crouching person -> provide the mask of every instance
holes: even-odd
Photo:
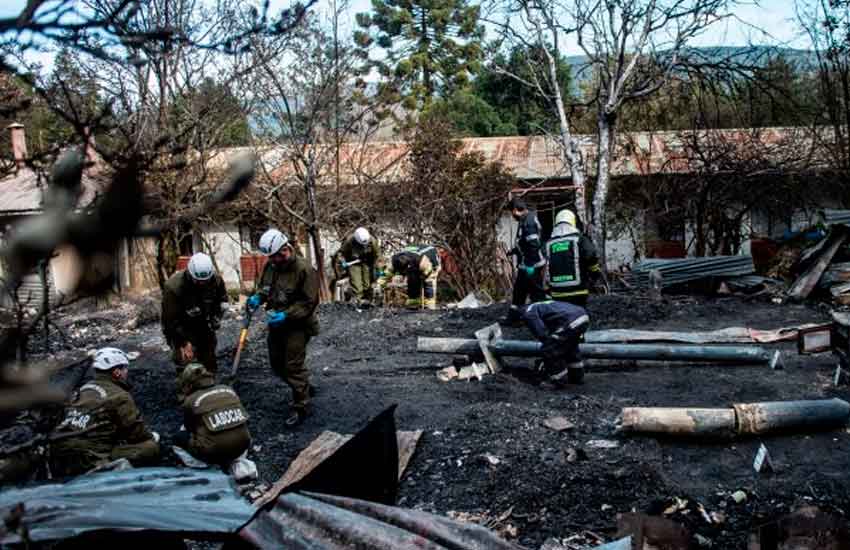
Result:
[[[579,349],[579,344],[589,325],[589,318],[585,309],[567,302],[558,302],[550,300],[531,304],[523,308],[523,318],[534,336],[543,343],[542,353],[543,357],[542,370],[551,382],[559,386],[565,383],[578,384],[582,383],[584,375],[584,368]]]
[[[248,415],[238,396],[232,388],[226,385],[216,385],[214,377],[202,364],[192,363],[185,368],[178,378],[179,389],[186,397],[183,402],[184,424],[185,430],[178,433],[174,438],[175,445],[184,448],[195,457],[207,463],[225,467],[238,458],[250,447],[251,439],[247,425]]]
[[[64,419],[53,434],[59,439],[52,443],[50,461],[52,471],[55,476],[69,476],[78,475],[103,464],[123,458],[136,466],[153,464],[158,460],[160,452],[158,435],[147,428],[129,391],[129,360],[121,350],[114,348],[104,348],[97,351],[93,359],[94,379],[81,387],[70,405],[66,408]]]

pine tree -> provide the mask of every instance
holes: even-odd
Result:
[[[387,97],[387,89],[398,90],[392,99],[402,100],[405,107],[412,110],[427,105],[434,96],[447,96],[466,85],[479,68],[484,27],[479,24],[479,6],[468,4],[466,0],[372,0],[373,12],[357,14],[357,22],[361,29],[355,33],[355,39],[369,68],[375,67],[386,80],[378,94]],[[369,49],[375,45],[384,50],[385,55],[377,59],[369,59]]]

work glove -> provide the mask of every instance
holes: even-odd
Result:
[[[287,316],[286,312],[270,311],[267,314],[267,324],[270,326],[277,326],[283,323]]]
[[[248,298],[246,303],[247,309],[251,312],[256,311],[259,307],[261,302],[261,298],[258,294],[254,294]]]
[[[527,276],[533,276],[535,272],[536,268],[532,266],[526,266],[523,268]]]

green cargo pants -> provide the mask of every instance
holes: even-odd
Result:
[[[108,450],[99,445],[92,445],[85,440],[69,439],[51,446],[51,469],[54,475],[59,477],[74,476],[82,474],[96,467],[111,461],[125,458],[135,466],[153,465],[160,457],[160,448],[158,443],[152,439],[133,444],[122,444]]]
[[[310,398],[309,391],[310,386],[309,372],[305,365],[306,353],[306,347],[310,339],[311,335],[306,328],[288,326],[284,324],[283,326],[269,329],[268,342],[269,359],[273,372],[289,385],[293,393],[293,408],[306,411],[309,405]]]
[[[371,287],[373,283],[373,269],[367,264],[354,264],[348,268],[349,281],[355,298],[359,300],[371,300]]]

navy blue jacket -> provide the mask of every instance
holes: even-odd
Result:
[[[539,268],[546,264],[546,260],[543,251],[542,227],[534,210],[529,210],[524,218],[518,222],[518,226],[515,244],[515,249],[519,255],[519,263],[520,267],[535,267]]]
[[[589,318],[585,309],[579,306],[569,303],[549,300],[530,304],[523,309],[523,317],[530,330],[538,340],[544,341],[553,333],[560,328],[575,329],[589,322]]]

